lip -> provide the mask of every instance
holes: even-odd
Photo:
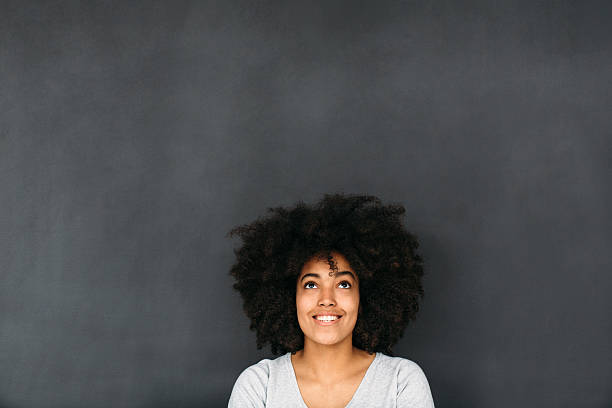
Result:
[[[314,315],[316,316],[312,316],[312,317],[316,324],[323,326],[330,326],[336,324],[344,316],[339,315],[335,315],[338,316],[338,319],[326,322],[326,321],[317,320],[316,317],[321,315]],[[325,314],[320,314],[323,315]]]

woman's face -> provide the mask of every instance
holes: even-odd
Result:
[[[326,259],[320,260],[315,257],[305,263],[298,278],[296,293],[296,301],[298,322],[305,336],[304,340],[326,345],[337,344],[351,336],[357,320],[359,309],[359,290],[357,278],[355,273],[344,256],[336,252],[331,253],[338,270],[334,273]]]

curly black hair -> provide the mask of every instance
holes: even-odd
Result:
[[[310,206],[300,201],[292,208],[274,207],[268,209],[268,216],[259,218],[250,224],[235,227],[228,233],[228,237],[239,236],[242,240],[242,246],[234,250],[237,259],[230,272],[236,281],[233,286],[243,298],[246,315],[251,319],[250,329],[256,331],[258,350],[269,343],[274,355],[294,353],[304,347],[304,335],[298,323],[296,305],[296,293],[297,279],[304,264],[315,256],[326,256],[331,268],[336,269],[330,253],[334,251],[344,256],[358,276],[361,310],[352,334],[353,345],[370,353],[379,351],[393,356],[392,348],[402,335],[409,322],[415,319],[424,292],[422,287],[423,265],[422,258],[416,251],[418,244],[416,237],[403,227],[402,220],[405,210],[401,204],[382,205],[380,199],[371,195],[348,195],[338,194],[324,194],[322,201]]]

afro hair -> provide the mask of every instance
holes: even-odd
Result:
[[[250,329],[256,331],[258,350],[269,343],[274,355],[294,353],[304,347],[304,335],[298,323],[296,305],[297,278],[304,264],[313,257],[325,254],[330,267],[334,269],[331,251],[339,252],[346,258],[359,279],[360,311],[352,336],[353,345],[370,353],[378,352],[393,355],[392,348],[402,335],[410,320],[414,320],[419,308],[419,302],[424,295],[421,281],[423,276],[422,257],[415,252],[418,247],[417,239],[402,226],[402,219],[405,209],[400,205],[382,205],[380,199],[371,195],[326,194],[317,204],[307,205],[300,201],[291,208],[275,207],[267,209],[268,214],[249,224],[235,227],[228,233],[228,237],[239,236],[242,240],[242,246],[234,250],[237,259],[229,274],[235,278],[233,288],[239,292],[244,302],[243,308],[251,322]]]

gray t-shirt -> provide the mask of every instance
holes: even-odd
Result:
[[[366,372],[359,386],[346,408],[369,408],[373,407],[390,408],[435,408],[428,382],[421,368],[413,361],[399,357],[392,357],[378,352]],[[289,352],[275,359],[265,359],[245,369],[236,380],[229,401],[228,408],[260,407],[273,408],[307,408],[301,396]]]

